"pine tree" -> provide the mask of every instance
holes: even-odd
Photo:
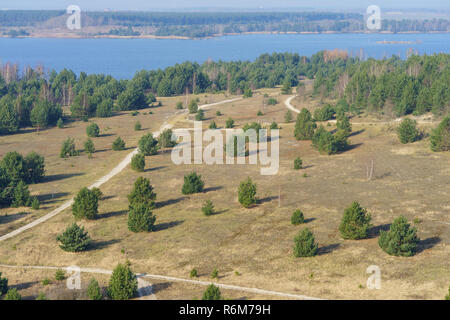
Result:
[[[222,299],[220,289],[213,284],[210,284],[207,288],[203,294],[202,300],[220,300]]]
[[[416,121],[409,118],[404,118],[406,119],[403,119],[399,126],[397,130],[397,134],[401,143],[405,144],[414,142],[418,139],[419,135],[418,131],[416,127]]]
[[[28,187],[25,182],[21,181],[16,185],[14,189],[14,193],[13,198],[12,207],[16,207],[29,206],[31,205],[31,200],[30,193]]]
[[[142,153],[138,153],[134,155],[131,160],[131,168],[136,171],[139,172],[143,172],[145,168],[145,157]]]
[[[125,144],[124,140],[120,137],[117,137],[114,141],[112,145],[112,149],[115,151],[120,151],[125,150]]]
[[[380,233],[379,241],[379,245],[384,251],[390,255],[399,256],[412,256],[415,254],[417,245],[419,241],[419,239],[416,234],[417,232],[415,227],[411,227],[407,220],[404,216],[400,216],[399,218],[395,219],[393,223],[390,228],[390,230],[386,232],[382,230]]]
[[[93,141],[89,138],[85,141],[84,145],[85,151],[91,158],[92,155],[95,151],[95,147]]]
[[[166,129],[160,134],[159,139],[159,146],[162,148],[170,148],[176,145],[176,141],[172,140],[173,138],[173,131],[170,129]]]
[[[294,239],[294,256],[297,257],[309,257],[314,256],[317,254],[318,250],[318,246],[315,242],[315,239],[313,234],[307,227],[297,234],[297,235]]]
[[[437,128],[433,130],[433,131],[430,138],[431,150],[435,152],[446,151],[450,150],[450,115],[447,115],[442,121]]]
[[[60,248],[68,252],[78,252],[86,250],[90,244],[91,240],[87,233],[84,229],[84,227],[80,227],[75,223],[71,224],[73,225],[68,226],[66,230],[62,234],[58,235],[56,239],[61,243]]]
[[[75,198],[72,207],[72,213],[76,219],[95,219],[98,214],[98,203],[99,199],[97,193],[85,187],[81,189]]]
[[[291,217],[291,224],[296,225],[305,223],[304,215],[303,214],[301,210],[298,209],[294,211]]]
[[[209,216],[214,214],[214,206],[211,200],[206,200],[203,205],[202,210],[202,212],[205,214],[203,215]]]
[[[74,156],[78,155],[78,152],[76,151],[74,139],[72,138],[68,138],[63,142],[62,147],[60,153],[60,157],[63,158],[71,157]]]
[[[86,131],[87,135],[92,138],[93,137],[98,137],[100,132],[99,126],[95,123],[93,122],[87,126]]]
[[[293,118],[292,113],[289,109],[288,111],[286,111],[284,118],[284,119],[286,123],[290,123],[291,122]]]
[[[128,229],[133,232],[137,233],[138,232],[145,232],[152,231],[156,218],[152,213],[150,209],[146,204],[138,203],[130,207],[128,217]]]
[[[256,194],[257,188],[256,184],[254,184],[250,178],[249,176],[246,181],[241,182],[239,187],[238,194],[238,199],[240,203],[241,203],[243,207],[248,208],[253,205],[257,203]]]
[[[103,296],[98,282],[96,279],[92,278],[89,283],[87,290],[87,295],[90,300],[102,300]]]
[[[371,216],[367,212],[367,210],[361,207],[359,203],[355,201],[351,206],[345,209],[343,217],[339,228],[341,235],[344,239],[352,239],[354,240],[359,239],[363,239],[367,237],[368,230],[370,227]]]
[[[151,184],[149,179],[142,177],[140,177],[135,181],[133,189],[128,196],[129,206],[131,208],[141,204],[152,210],[156,207],[155,200],[157,195],[153,192],[153,188]]]
[[[184,176],[184,183],[182,188],[182,192],[185,196],[186,195],[203,192],[204,184],[204,183],[201,179],[201,175],[197,175],[196,171],[191,173]]]
[[[127,263],[124,265],[120,264],[114,269],[109,282],[108,291],[109,296],[114,300],[125,300],[133,298],[137,295],[138,285],[137,278],[135,274],[131,271],[129,263]]]
[[[150,132],[149,134],[142,136],[138,143],[140,153],[141,152],[146,156],[152,155],[156,154],[159,149],[157,138],[156,140]]]
[[[313,136],[316,125],[312,120],[311,114],[307,109],[303,108],[299,114],[298,114],[295,126],[294,132],[294,136],[295,136],[297,140],[310,140]]]

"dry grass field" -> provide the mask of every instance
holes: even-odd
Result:
[[[258,165],[173,165],[170,150],[161,150],[157,155],[146,158],[146,171],[140,174],[127,168],[102,187],[105,198],[99,204],[100,218],[94,221],[80,221],[94,240],[93,249],[77,254],[63,252],[54,238],[74,221],[70,209],[38,226],[0,244],[0,263],[15,265],[79,266],[111,269],[119,262],[129,259],[135,272],[189,278],[190,269],[197,268],[200,280],[209,281],[213,268],[220,270],[217,282],[328,299],[443,299],[450,284],[450,153],[432,153],[427,139],[407,145],[399,144],[394,125],[359,121],[353,127],[350,150],[333,156],[320,155],[311,145],[311,141],[297,141],[293,136],[294,123],[282,123],[286,109],[283,102],[288,96],[279,95],[277,88],[258,91],[254,97],[212,107],[205,112],[204,129],[214,119],[221,129],[228,117],[234,118],[238,127],[252,121],[268,124],[274,120],[281,124],[280,139],[280,170],[276,176],[261,176]],[[0,219],[0,234],[17,227],[54,207],[75,194],[78,189],[95,181],[121,160],[128,151],[116,153],[110,150],[112,141],[120,134],[130,147],[135,146],[139,137],[146,131],[154,131],[175,112],[175,104],[180,98],[163,99],[163,107],[152,109],[155,114],[134,116],[125,114],[108,119],[95,119],[105,135],[94,140],[98,152],[90,159],[83,155],[66,160],[58,159],[60,144],[67,136],[75,137],[79,147],[86,138],[85,123],[70,123],[66,129],[51,129],[38,135],[33,132],[0,138],[0,156],[13,149],[25,154],[35,148],[46,157],[48,173],[45,183],[30,187],[32,192],[44,198],[43,209],[36,213],[20,215],[15,219],[14,210],[3,210]],[[131,233],[127,228],[127,196],[139,175],[149,178],[157,193],[156,228],[150,233]],[[417,255],[407,258],[389,256],[378,247],[378,230],[385,229],[398,215],[405,215],[417,228],[421,240]],[[344,209],[356,200],[371,213],[373,226],[369,239],[356,241],[342,240],[338,228]],[[153,281],[158,299],[187,299],[200,298],[203,286]],[[319,255],[311,258],[295,258],[292,253],[293,239],[296,233],[305,227],[311,228],[319,245]],[[15,271],[0,268],[13,284],[35,283],[23,289],[27,296],[36,295],[42,285],[36,282],[46,276],[44,271]],[[248,175],[257,183],[259,203],[251,209],[242,209],[237,200],[237,187]],[[205,192],[188,196],[181,195],[183,176],[194,170],[205,180]],[[376,264],[381,270],[381,290],[368,290],[366,268]],[[304,212],[308,223],[298,226],[291,225],[290,216],[297,207]],[[237,299],[272,298],[225,290],[224,298]],[[212,200],[218,212],[210,217],[202,215],[201,206],[206,199]],[[193,127],[185,114],[169,120],[176,127]],[[200,95],[201,104],[224,100],[224,96]],[[263,92],[279,100],[276,106],[263,106]],[[303,159],[304,170],[293,170],[293,160],[299,156]],[[367,180],[366,167],[374,161],[374,174],[372,180]],[[133,132],[135,120],[141,121],[144,131]],[[434,125],[421,124],[420,128],[428,133]],[[296,98],[292,104],[318,104],[312,101],[298,102]],[[59,195],[51,201],[51,191]],[[216,117],[216,110],[222,111],[222,116]],[[264,116],[256,116],[260,109]]]

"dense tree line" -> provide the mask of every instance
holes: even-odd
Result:
[[[63,115],[61,106],[70,106],[71,117],[86,120],[90,117],[109,117],[116,111],[135,110],[153,105],[156,101],[155,95],[161,97],[194,93],[226,91],[235,94],[240,94],[264,87],[270,88],[279,85],[294,87],[299,86],[299,80],[305,77],[314,80],[314,94],[320,96],[333,95],[340,100],[336,106],[326,106],[313,115],[318,120],[329,119],[335,111],[359,113],[364,110],[389,114],[398,116],[413,113],[418,115],[431,111],[437,114],[444,114],[449,111],[450,97],[450,57],[447,53],[428,56],[411,55],[406,61],[395,57],[379,60],[371,59],[364,61],[348,55],[345,51],[334,50],[320,52],[309,58],[298,54],[284,53],[264,54],[253,61],[208,61],[202,64],[187,62],[163,69],[138,71],[131,80],[118,80],[106,75],[82,73],[78,76],[71,71],[65,69],[58,73],[54,70],[48,74],[43,73],[41,68],[32,69],[28,68],[20,75],[17,67],[9,64],[0,67],[0,134],[15,134],[21,127],[33,126],[39,129],[55,125]]]

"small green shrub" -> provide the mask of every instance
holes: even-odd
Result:
[[[263,116],[264,115],[262,111],[260,109],[257,113],[257,116]]]
[[[89,283],[87,290],[87,295],[90,300],[102,300],[103,296],[98,282],[96,279],[92,278]]]
[[[269,98],[268,101],[268,105],[274,105],[278,104],[278,101],[274,98]]]
[[[297,257],[309,257],[314,256],[317,254],[318,250],[318,246],[315,242],[315,239],[313,234],[307,227],[297,234],[297,235],[294,239],[294,256]]]
[[[198,121],[203,121],[205,117],[204,116],[204,111],[201,109],[200,108],[197,112],[196,117],[195,115],[195,120]]]
[[[43,286],[46,286],[51,284],[52,283],[50,279],[46,278],[42,280],[41,283]]]
[[[145,168],[145,156],[141,153],[137,153],[132,157],[131,164],[131,168],[136,171],[139,172],[143,172]]]
[[[40,206],[40,202],[38,198],[36,197],[34,197],[31,203],[31,206],[33,210],[39,210]]]
[[[61,269],[58,269],[55,273],[55,280],[60,281],[64,280],[65,278],[65,271]]]
[[[198,277],[198,273],[197,268],[196,270],[195,268],[190,271],[190,276],[191,278]]]
[[[95,151],[95,147],[93,141],[89,138],[85,141],[84,146],[85,151],[90,157]]]
[[[238,199],[240,203],[241,203],[243,207],[248,208],[253,205],[257,203],[256,194],[257,188],[256,184],[254,184],[250,178],[249,176],[246,181],[241,182],[239,187],[238,194]]]
[[[90,244],[91,240],[87,233],[84,229],[84,227],[80,227],[75,223],[71,224],[62,234],[58,235],[56,239],[61,243],[60,248],[68,252],[78,252],[86,250]]]
[[[202,299],[203,300],[222,300],[221,293],[218,287],[217,288],[214,284],[210,284],[212,285],[209,285],[203,294]]]
[[[217,129],[217,125],[215,121],[211,121],[210,126],[209,124],[209,129]]]
[[[196,171],[191,173],[184,176],[184,183],[182,189],[182,193],[186,195],[203,192],[204,184],[204,183],[201,179],[201,175],[197,175]]]
[[[211,276],[211,278],[216,279],[218,279],[219,273],[219,272],[216,268],[212,271]]]
[[[134,126],[134,130],[136,131],[140,131],[142,128],[142,126],[140,122],[138,121],[137,121]]]
[[[64,123],[62,119],[63,118],[59,118],[57,122],[57,127],[61,129],[64,128]]]
[[[228,118],[226,121],[226,128],[233,128],[234,126],[234,120],[232,118]]]
[[[40,292],[36,298],[36,300],[42,301],[49,300],[43,292]]]
[[[75,143],[73,138],[67,138],[63,143],[61,148],[60,155],[61,158],[65,158],[74,156],[78,155],[78,153],[75,147]]]
[[[100,132],[99,126],[96,123],[92,122],[92,123],[88,125],[86,129],[86,134],[87,132],[88,137],[98,137]]]
[[[205,214],[203,215],[209,216],[214,214],[214,206],[211,200],[206,200],[204,204],[203,203],[202,212]]]
[[[22,300],[22,298],[17,289],[15,288],[11,288],[13,289],[9,289],[4,298],[4,300]]]
[[[114,141],[112,145],[112,150],[115,151],[120,151],[125,150],[125,143],[123,139],[121,137],[117,137]]]
[[[305,223],[304,215],[303,214],[301,210],[298,209],[294,211],[291,217],[291,224],[296,225],[302,224]]]
[[[173,140],[173,131],[170,129],[166,129],[160,134],[159,139],[159,146],[162,148],[170,148],[175,146],[176,145],[176,141]]]
[[[302,165],[303,163],[301,158],[299,157],[297,157],[294,161],[294,169],[297,170],[302,169]]]
[[[180,109],[179,110],[183,109],[183,103],[181,102],[177,102],[176,105],[176,109]]]

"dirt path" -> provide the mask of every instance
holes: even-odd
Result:
[[[156,296],[153,294],[153,290],[152,285],[148,282],[142,279],[143,275],[140,274],[136,275],[138,282],[138,294],[141,300],[157,300]],[[72,272],[74,269],[49,266],[20,266],[4,265],[0,265],[0,267],[7,268],[16,268],[14,269],[21,268],[26,269],[49,270],[60,270],[58,269],[66,270],[66,272]],[[111,270],[96,268],[80,268],[80,272],[109,275],[113,274]]]
[[[404,118],[400,117],[389,121],[365,122],[361,122],[351,121],[352,124],[397,124],[401,122]],[[290,110],[296,113],[300,113],[300,110],[296,109],[291,103],[292,100],[298,96],[294,95],[285,100],[284,105]],[[420,117],[411,117],[419,124],[430,124],[437,123],[440,121],[432,120],[427,120]],[[336,120],[330,120],[327,122],[331,123],[335,123],[338,121]]]
[[[138,281],[138,292],[141,298],[145,300],[156,300],[156,296],[153,294],[152,285],[141,278],[159,279],[167,281],[187,283],[197,285],[208,286],[212,283],[216,286],[223,289],[239,291],[265,295],[275,296],[283,298],[289,298],[303,300],[321,300],[323,299],[308,296],[285,293],[261,289],[237,286],[204,281],[157,275],[143,273],[137,275]],[[31,269],[51,270],[66,269],[66,268],[47,266],[24,266],[4,265],[0,264],[0,268]],[[104,274],[111,275],[112,271],[103,269],[91,268],[80,268],[80,272],[91,273]]]
[[[15,230],[0,237],[0,242],[6,240],[15,236],[44,222],[48,220],[57,215],[68,208],[73,204],[74,200],[73,198],[49,213],[41,217],[30,223]],[[132,157],[138,153],[138,149],[137,148],[127,155],[125,159],[120,162],[116,167],[112,169],[109,173],[98,180],[89,187],[91,189],[95,187],[99,188],[102,185],[107,182],[116,175],[125,169],[131,162]],[[213,103],[199,106],[200,109],[204,109],[213,106],[227,103],[235,101],[242,99],[243,98],[235,98]],[[173,125],[168,123],[169,120],[166,120],[160,128],[160,130],[153,133],[154,137],[158,137],[163,130],[173,128]],[[177,115],[180,113],[178,112],[173,115]],[[188,110],[184,110],[181,112],[185,112]]]

